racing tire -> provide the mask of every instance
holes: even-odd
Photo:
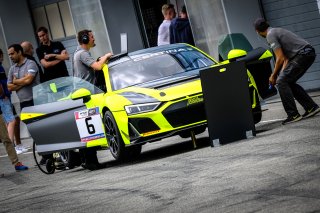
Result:
[[[68,150],[70,151],[65,151],[61,153],[63,155],[66,162],[65,161],[66,166],[70,169],[72,169],[76,167],[81,165],[81,157],[79,152],[75,152],[74,150]]]
[[[106,111],[104,115],[103,122],[105,127],[106,135],[109,145],[109,149],[111,153],[115,160],[120,161],[126,160],[125,159],[126,157],[125,146],[118,128],[114,118],[111,112],[110,111]]]

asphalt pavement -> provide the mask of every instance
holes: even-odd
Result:
[[[1,144],[0,149],[0,180],[0,212],[151,212],[320,212],[320,114],[288,125],[281,125],[281,120],[286,117],[279,98],[275,97],[264,102],[262,122],[256,125],[256,137],[235,142],[212,148],[210,144],[207,132],[197,136],[197,148],[194,149],[190,139],[182,139],[177,136],[143,146],[141,157],[133,162],[119,163],[113,160],[108,150],[98,152],[99,160],[104,164],[105,168],[95,171],[89,171],[79,167],[71,170],[57,171],[51,175],[42,174],[35,165],[31,152],[19,155],[20,160],[31,168],[27,171],[15,172]],[[320,91],[310,92],[316,102],[320,105]],[[32,146],[32,138],[24,138],[23,143],[28,146]],[[304,111],[299,107],[300,113]]]

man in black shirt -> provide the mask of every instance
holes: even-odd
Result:
[[[62,43],[57,41],[52,41],[49,39],[48,32],[47,28],[43,27],[40,27],[37,32],[37,34],[41,44],[36,50],[37,55],[40,62],[44,69],[44,81],[48,81],[57,78],[62,77],[69,76],[67,68],[65,62],[65,60],[69,60],[69,55]]]

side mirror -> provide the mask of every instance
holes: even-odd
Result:
[[[237,49],[232,49],[234,50],[230,50],[228,54],[228,60],[230,61],[234,61],[239,58],[243,57],[247,55],[247,52],[245,50]]]
[[[72,93],[71,98],[73,100],[75,100],[83,98],[84,103],[88,102],[91,98],[91,93],[88,89],[82,88],[80,89],[79,89]]]

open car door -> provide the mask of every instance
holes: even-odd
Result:
[[[107,146],[107,141],[101,119],[101,109],[95,105],[93,99],[101,99],[103,95],[103,91],[86,81],[75,77],[63,77],[48,81],[34,87],[33,90],[34,106],[23,108],[21,114],[21,119],[26,125],[35,143],[38,154],[46,154],[63,151],[95,146]]]
[[[235,49],[242,50],[246,51],[246,55],[244,55],[234,60],[241,61],[245,61],[247,69],[253,77],[255,85],[259,95],[263,99],[268,98],[277,94],[277,91],[275,87],[269,87],[269,78],[272,72],[270,61],[272,57],[272,53],[268,50],[264,48],[260,47],[255,49],[253,49],[251,44],[243,34],[239,33],[234,33],[228,34],[222,36],[219,41],[218,52],[219,50],[219,60],[229,60],[228,55],[230,51]]]

